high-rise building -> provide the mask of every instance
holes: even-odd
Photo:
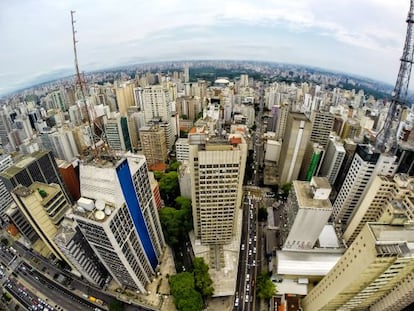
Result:
[[[331,188],[328,181],[325,177],[313,177],[310,182],[293,180],[291,191],[286,205],[285,206],[283,215],[287,216],[283,220],[284,226],[281,231],[281,236],[283,243],[283,249],[309,249],[313,248],[323,229],[332,213],[332,205],[329,199]]]
[[[105,120],[104,124],[106,137],[108,144],[112,150],[119,151],[132,151],[132,147],[129,135],[127,117],[117,114],[112,117]]]
[[[64,183],[66,186],[68,191],[73,199],[76,201],[80,198],[80,194],[79,171],[79,166],[77,161],[72,162],[68,162],[64,160],[56,159],[57,164]]]
[[[282,140],[284,137],[288,120],[289,113],[290,107],[291,106],[289,102],[283,102],[277,110],[277,112],[274,116],[276,119],[276,131],[275,129],[276,135],[276,140]]]
[[[190,141],[190,147],[189,162],[191,178],[191,196],[193,208],[193,215],[194,231],[196,238],[200,240],[202,245],[210,246],[210,250],[212,254],[216,254],[216,261],[211,258],[210,266],[220,270],[222,261],[223,252],[217,251],[223,245],[230,242],[234,236],[236,231],[235,225],[242,197],[242,186],[245,169],[247,152],[247,146],[243,136],[234,134],[227,137],[204,137],[193,135]]]
[[[159,263],[165,244],[158,216],[156,204],[151,189],[145,157],[131,154],[115,163],[106,162],[87,163],[80,166],[81,191],[82,197],[77,203],[82,207],[73,213],[73,217],[90,245],[113,278],[120,286],[146,293],[145,285],[155,276],[155,271]]]
[[[69,261],[73,264],[76,269],[87,281],[100,287],[103,287],[109,276],[108,272],[94,252],[79,229],[72,223],[66,220],[62,223],[54,239],[56,244]]]
[[[335,201],[333,207],[333,215],[336,222],[341,223],[342,227],[345,227],[348,223],[351,216],[358,207],[365,193],[367,188],[374,176],[378,174],[389,175],[393,175],[396,168],[395,157],[384,154],[381,154],[369,145],[358,145],[351,165],[347,175]]]
[[[145,121],[148,122],[154,119],[161,119],[169,122],[171,115],[170,93],[167,89],[160,85],[154,85],[141,89],[137,89],[136,94],[138,91],[138,96],[136,96],[139,101],[138,105],[144,113],[145,117]]]
[[[335,118],[333,114],[328,111],[313,111],[311,115],[312,127],[310,138],[310,141],[321,144],[326,150],[329,139],[330,134],[333,129],[334,123]]]
[[[4,219],[6,209],[10,207],[13,201],[9,191],[4,184],[2,180],[0,180],[0,217]],[[0,172],[2,172],[7,169],[11,166],[13,165],[13,161],[10,155],[5,154],[0,156]]]
[[[0,109],[0,142],[2,147],[5,148],[9,145],[9,138],[8,134],[11,132],[12,128],[10,116],[4,108]]]
[[[134,97],[134,86],[133,82],[127,82],[121,84],[115,88],[115,91],[118,108],[119,111],[122,116],[127,116],[127,109],[135,104]]]
[[[154,125],[155,126],[146,126],[140,128],[139,133],[142,151],[146,157],[148,166],[151,166],[160,163],[165,163],[167,159],[168,153],[164,132],[164,130],[158,126]]]
[[[58,131],[50,134],[46,134],[50,142],[51,148],[55,156],[60,159],[65,160],[69,162],[74,160],[79,155],[79,151],[77,148],[72,131],[71,130],[59,129]]]
[[[313,176],[317,175],[321,162],[325,155],[325,151],[322,145],[309,141],[307,142],[307,147],[304,154],[300,171],[299,179],[302,180],[310,181]]]
[[[188,139],[184,138],[179,138],[176,142],[175,147],[176,145],[176,157],[177,161],[183,162],[184,160],[188,160],[189,158],[189,148],[190,148],[189,144]]]
[[[279,172],[280,178],[280,184],[285,184],[298,179],[299,173],[302,163],[303,158],[310,135],[311,131],[311,123],[307,117],[302,113],[290,112],[289,115],[285,133],[282,144],[282,148],[280,156]]]
[[[57,233],[59,224],[70,207],[70,203],[64,195],[59,185],[57,184],[47,184],[38,182],[34,182],[28,187],[20,185],[12,190],[12,195],[19,209],[25,216],[29,223],[51,253],[58,259],[63,261],[73,269],[74,267],[72,264],[61,251],[54,241],[54,238]]]
[[[356,151],[357,145],[353,140],[349,139],[345,139],[344,142],[345,155],[341,166],[339,170],[338,175],[335,181],[334,185],[336,192],[339,192],[343,184],[353,160]]]
[[[24,186],[29,187],[32,183],[36,181],[48,184],[53,183],[59,184],[65,196],[69,202],[73,202],[73,200],[69,194],[64,183],[55,160],[51,151],[37,151],[29,155],[24,156],[15,162],[14,165],[0,173],[0,177],[8,190],[11,191],[20,184]]]
[[[407,276],[411,279],[414,267],[414,258],[412,244],[414,240],[414,226],[391,225],[367,223],[358,236],[331,271],[316,285],[302,301],[303,309],[308,311],[325,310],[367,310],[373,305],[391,294],[395,288],[407,283]],[[380,309],[383,310],[400,310],[406,305],[398,305],[397,309]],[[395,304],[400,302],[395,299]]]
[[[343,235],[343,239],[347,242],[348,245],[353,242],[361,231],[366,222],[377,222],[386,210],[388,204],[392,199],[401,202],[414,188],[414,178],[404,174],[397,174],[392,177],[379,175],[375,176],[365,194],[360,205],[350,220]]]
[[[333,185],[337,177],[344,159],[345,155],[345,150],[342,143],[341,143],[334,138],[330,138],[328,143],[326,152],[319,172],[319,176],[327,177],[330,184]]]

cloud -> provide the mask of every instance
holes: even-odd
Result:
[[[406,0],[349,0],[345,1],[309,0],[282,1],[278,0],[213,0],[205,1],[195,0],[190,2],[182,0],[124,1],[76,0],[64,1],[42,0],[0,1],[0,36],[2,40],[2,55],[0,63],[3,72],[0,76],[1,93],[16,86],[29,83],[42,72],[52,72],[56,68],[73,68],[73,56],[70,17],[70,9],[75,11],[79,58],[81,70],[92,70],[110,67],[122,63],[137,61],[168,60],[165,58],[185,59],[230,57],[284,61],[292,63],[305,62],[332,69],[348,68],[356,73],[373,77],[380,75],[387,81],[394,80],[404,41],[408,4]]]

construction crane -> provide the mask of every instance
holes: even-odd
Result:
[[[406,106],[406,101],[414,54],[414,34],[413,30],[414,16],[414,0],[411,0],[407,20],[407,30],[403,53],[401,60],[400,67],[396,83],[392,95],[391,103],[390,103],[387,115],[383,126],[376,138],[376,148],[382,152],[387,152],[395,154],[398,146],[397,129],[400,122],[402,109]]]

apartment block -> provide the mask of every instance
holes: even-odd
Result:
[[[414,250],[412,246],[414,241],[414,230],[413,226],[390,225],[367,223],[358,236],[331,271],[316,285],[302,301],[304,309],[308,311],[325,310],[365,310],[379,302],[394,292],[393,288],[404,287],[401,283],[407,283],[407,277],[412,277],[412,272],[414,268]],[[404,291],[401,296],[413,300]]]
[[[283,242],[283,249],[293,250],[309,249],[313,248],[323,229],[332,213],[332,205],[329,199],[331,188],[326,178],[322,177],[313,177],[310,182],[296,180],[292,182],[292,188],[287,202],[284,208],[284,213],[287,217],[282,219],[283,227],[281,230],[281,238]],[[307,228],[305,231],[303,228]]]

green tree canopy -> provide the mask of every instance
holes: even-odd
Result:
[[[165,207],[159,210],[160,221],[162,226],[163,231],[167,244],[173,247],[177,246],[180,242],[180,241],[187,240],[187,236],[188,232],[192,229],[192,215],[191,200],[180,196],[175,199],[175,208],[169,207]]]
[[[198,257],[194,258],[193,263],[194,268],[193,270],[195,285],[196,290],[200,293],[204,301],[208,298],[212,296],[214,292],[214,290],[213,285],[212,287],[213,282],[208,272],[209,268],[202,257]]]
[[[164,174],[160,180],[159,183],[160,193],[162,198],[167,206],[172,206],[174,203],[175,198],[179,196],[180,191],[179,188],[178,177],[178,173],[175,171],[171,171],[169,172]]]
[[[115,299],[111,301],[108,306],[110,311],[123,311],[124,309],[123,303],[120,301]]]
[[[270,277],[266,272],[262,272],[257,278],[256,288],[256,292],[259,298],[262,299],[269,299],[273,297],[276,293],[276,287],[272,281],[271,281]]]
[[[283,191],[285,196],[287,196],[289,193],[291,189],[292,185],[292,183],[285,183],[287,184],[283,184],[281,187],[282,192]]]
[[[167,170],[169,172],[173,171],[177,172],[178,169],[181,164],[179,161],[176,160],[172,161],[169,165],[169,166]]]
[[[169,279],[171,293],[173,296],[175,305],[178,311],[201,311],[203,308],[203,302],[200,293],[196,291],[195,286],[194,278],[192,273],[188,272],[185,272],[174,275],[172,275]]]
[[[160,181],[163,176],[164,176],[164,172],[158,171],[154,171],[154,176],[157,181]]]

